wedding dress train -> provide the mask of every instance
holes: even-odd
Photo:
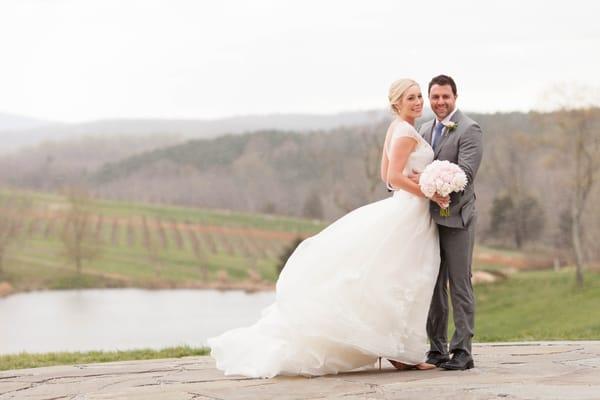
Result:
[[[275,302],[264,310],[260,319],[252,326],[234,329],[208,341],[216,366],[228,375],[237,374],[253,377],[272,377],[276,375],[322,375],[348,371],[374,364],[379,356],[409,364],[423,363],[427,349],[426,321],[440,260],[437,227],[430,217],[428,200],[403,191],[396,191],[391,197],[359,208],[342,217],[319,233],[303,241],[288,260],[277,282]],[[391,140],[410,135],[419,141],[409,158],[404,173],[411,170],[421,171],[433,160],[433,152],[430,146],[408,123],[397,120]]]

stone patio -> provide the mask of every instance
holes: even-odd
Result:
[[[0,372],[0,399],[58,400],[111,399],[151,400],[156,399],[245,399],[454,399],[458,400],[481,399],[600,399],[600,341],[570,342],[538,342],[477,344],[474,348],[476,368],[468,371],[397,371],[385,362],[382,372],[374,368],[364,371],[316,378],[290,377],[279,377],[272,379],[253,379],[241,377],[226,377],[214,367],[211,357],[201,357],[62,366],[6,371]]]

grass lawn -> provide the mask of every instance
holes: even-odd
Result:
[[[33,354],[23,353],[15,355],[8,355],[0,356],[0,370],[7,370],[40,367],[58,365],[79,364],[105,362],[129,360],[140,360],[166,358],[176,358],[188,356],[196,356],[205,355],[209,353],[208,349],[200,348],[193,348],[185,346],[157,350],[143,349],[127,351],[105,352],[93,351],[95,352],[62,352],[39,354]]]
[[[589,272],[585,275],[585,284],[583,290],[575,287],[575,271],[571,268],[556,272],[550,271],[524,272],[516,273],[506,281],[494,284],[476,286],[476,326],[475,339],[480,342],[494,341],[565,340],[585,339],[590,340],[600,340],[600,274]]]

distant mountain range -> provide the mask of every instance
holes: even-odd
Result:
[[[15,131],[33,129],[52,124],[51,121],[44,120],[23,116],[11,114],[4,113],[0,113],[0,131],[4,131],[11,130]]]
[[[362,125],[371,125],[391,117],[387,110],[371,110],[324,115],[314,114],[276,114],[241,116],[209,120],[189,119],[110,119],[79,123],[61,123],[7,114],[0,114],[0,153],[8,153],[23,147],[37,144],[46,141],[58,141],[86,136],[121,136],[167,134],[171,136],[181,136],[182,140],[187,139],[201,139],[212,138],[226,134],[237,134],[263,130],[274,130],[304,132]]]

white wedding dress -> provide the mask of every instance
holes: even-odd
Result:
[[[360,207],[339,219],[319,233],[303,241],[288,260],[277,282],[275,302],[264,310],[260,319],[252,326],[234,329],[207,340],[217,367],[228,375],[237,374],[252,377],[272,377],[276,375],[322,375],[348,371],[375,364],[379,356],[410,364],[423,363],[427,349],[426,320],[439,268],[440,258],[437,228],[430,216],[428,200],[403,191],[395,191],[392,197]],[[411,125],[399,119],[394,122],[391,141],[403,136],[416,137],[418,144],[408,160],[404,173],[412,170],[421,171],[433,160],[433,150]]]

